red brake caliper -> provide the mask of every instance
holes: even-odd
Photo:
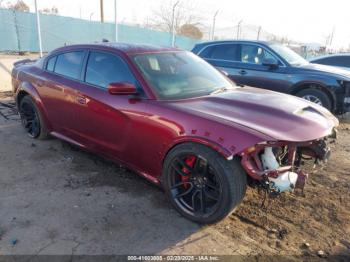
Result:
[[[187,166],[192,167],[193,167],[196,160],[196,158],[197,157],[189,155],[191,156],[186,157],[185,162]],[[187,182],[189,181],[189,176],[181,176],[181,180],[184,184],[184,188],[187,189],[189,185]],[[184,173],[189,175],[190,174],[190,170],[187,169],[189,168],[183,167],[182,170]]]

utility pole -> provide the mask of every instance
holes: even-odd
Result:
[[[115,42],[118,42],[118,32],[117,17],[117,0],[114,0],[114,5],[115,19],[114,18],[115,22]]]
[[[244,20],[240,20],[237,25],[237,40],[238,40],[240,36],[240,32],[241,24],[243,21]]]
[[[37,5],[37,0],[34,1],[35,5],[36,20],[37,24],[38,39],[39,45],[40,57],[42,57],[43,56],[42,47],[41,30],[40,25],[40,19],[38,10]]]
[[[176,46],[175,45],[175,33],[176,35],[175,28],[175,9],[177,5],[178,5],[180,1],[178,1],[173,5],[172,12],[172,47]]]
[[[101,21],[103,24],[104,20],[104,11],[103,8],[104,10],[103,5],[103,0],[100,0],[100,11]]]
[[[211,39],[214,40],[215,29],[216,17],[219,11],[220,10],[217,10],[214,15],[213,17],[212,30]]]
[[[258,41],[260,37],[260,33],[262,28],[263,27],[259,26],[257,37],[257,39]]]
[[[91,13],[90,14],[90,21],[92,21],[92,17],[94,14],[94,12],[93,12]]]

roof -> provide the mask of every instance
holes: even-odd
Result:
[[[271,42],[267,41],[251,40],[218,40],[216,41],[210,41],[198,43],[197,45],[204,45],[213,44],[230,43],[258,43],[266,45],[271,44]]]
[[[117,50],[124,53],[129,54],[150,53],[162,52],[171,51],[181,51],[181,49],[169,47],[161,46],[146,44],[138,44],[110,42],[98,42],[100,43],[86,44],[81,44],[69,45],[53,50],[56,51],[62,51],[66,49],[77,48],[90,48],[103,47],[108,49]]]

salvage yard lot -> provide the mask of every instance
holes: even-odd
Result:
[[[265,203],[265,208],[260,208],[264,196],[255,189],[249,188],[243,202],[232,215],[214,226],[200,226],[181,217],[172,207],[161,190],[123,167],[82,151],[56,139],[40,141],[30,139],[22,129],[9,91],[0,95],[0,254],[140,254],[195,254],[288,255],[302,255],[316,257],[319,250],[324,251],[325,255],[350,255],[350,121],[349,116],[340,119],[339,137],[336,143],[332,144],[333,154],[327,166],[311,175],[304,192],[306,196],[297,196],[287,193],[276,199],[271,199]],[[0,67],[0,90],[9,90],[9,76],[5,73],[10,71],[9,63],[0,58],[0,62],[8,65]]]

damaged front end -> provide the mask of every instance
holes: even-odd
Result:
[[[249,176],[255,180],[260,182],[260,185],[271,193],[278,194],[287,191],[291,192],[295,189],[299,189],[303,191],[308,175],[302,168],[306,161],[313,161],[314,166],[317,165],[322,165],[327,162],[330,156],[330,149],[328,145],[332,140],[336,138],[336,129],[331,136],[307,142],[288,142],[284,141],[274,142],[264,142],[248,148],[241,153],[241,164]]]

